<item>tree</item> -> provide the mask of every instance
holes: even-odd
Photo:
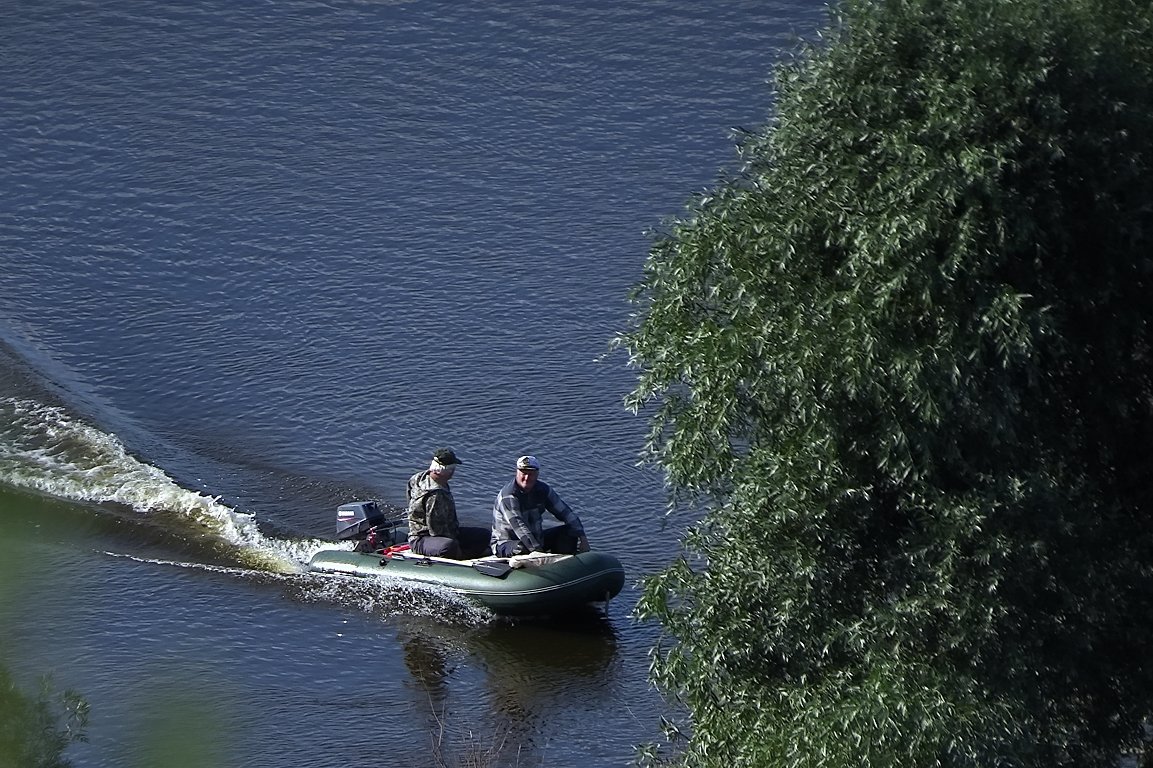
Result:
[[[48,677],[41,678],[38,696],[34,698],[20,690],[15,684],[7,667],[0,663],[0,766],[11,766],[15,768],[68,768],[72,763],[63,757],[64,750],[73,742],[87,740],[84,732],[88,716],[88,704],[73,691],[55,692]]]
[[[619,338],[639,376],[627,405],[650,413],[649,458],[664,468],[677,505],[703,509],[676,562],[646,583],[637,614],[663,626],[651,677],[687,713],[691,728],[681,759],[691,765],[840,766],[1116,765],[1118,751],[1143,744],[1142,723],[1153,710],[1153,470],[1146,455],[1153,433],[1153,13],[1145,0],[846,0],[823,38],[776,72],[776,112],[767,127],[742,137],[739,168],[654,237],[629,327]]]

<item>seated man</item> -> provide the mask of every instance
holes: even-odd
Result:
[[[517,459],[515,478],[498,493],[494,506],[492,531],[490,543],[493,554],[504,557],[531,552],[549,552],[569,554],[588,551],[589,546],[580,518],[547,484],[538,480],[540,465],[536,457],[527,455]],[[543,514],[546,510],[565,525],[543,531]]]
[[[484,539],[488,532],[478,528],[463,528],[459,525],[455,503],[449,484],[457,465],[462,463],[451,449],[446,448],[435,451],[428,469],[410,476],[407,484],[408,504],[409,545],[412,552],[423,555],[459,559],[483,555]]]

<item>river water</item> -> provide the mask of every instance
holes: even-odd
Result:
[[[77,767],[156,764],[155,753],[185,738],[222,766],[455,765],[482,751],[498,765],[625,765],[637,744],[657,738],[664,705],[645,677],[657,628],[633,621],[637,580],[674,558],[683,519],[665,525],[662,477],[636,465],[647,424],[621,406],[635,376],[608,341],[627,325],[627,291],[639,278],[650,234],[735,163],[733,128],[758,126],[770,114],[770,68],[825,20],[822,5],[802,2],[638,0],[557,3],[336,0],[170,2],[49,0],[0,6],[0,573],[5,663],[28,688],[46,673],[90,702],[89,742],[67,752]],[[508,622],[440,594],[303,574],[303,563],[333,535],[335,506],[358,497],[402,504],[405,481],[441,445],[452,445],[465,462],[452,483],[464,523],[487,524],[493,497],[521,452],[539,456],[545,479],[582,515],[593,546],[618,554],[628,571],[626,588],[604,613],[543,622]]]

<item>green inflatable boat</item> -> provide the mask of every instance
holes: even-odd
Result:
[[[502,615],[539,615],[560,613],[585,605],[606,602],[619,593],[624,585],[624,570],[619,560],[609,554],[593,551],[572,555],[533,553],[507,558],[488,556],[459,560],[418,555],[409,550],[405,541],[407,533],[397,519],[386,520],[375,502],[355,502],[338,507],[337,535],[341,540],[357,540],[356,550],[328,549],[317,552],[310,560],[309,569],[314,572],[392,578],[412,583],[444,587]]]

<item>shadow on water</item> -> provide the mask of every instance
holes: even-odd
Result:
[[[36,563],[35,547],[74,547],[80,542],[107,537],[128,537],[139,546],[211,556],[216,550],[131,516],[121,516],[111,511],[72,503],[0,486],[0,606],[0,626],[13,627],[31,607],[27,588],[34,579],[38,589],[69,589],[66,577]],[[35,684],[24,679],[37,672],[23,669],[12,643],[15,634],[0,636],[0,765],[69,768],[72,754],[82,755],[87,737],[90,710],[83,691],[72,690],[68,681],[41,674]],[[217,765],[229,747],[226,739],[204,740],[204,733],[220,734],[222,725],[207,704],[209,695],[191,684],[175,692],[169,688],[156,691],[147,708],[146,727],[126,750],[136,756],[131,765],[168,765],[177,768],[201,768]],[[171,680],[180,676],[160,668],[158,677]]]
[[[205,568],[268,587],[294,602],[326,604],[366,614],[382,622],[383,634],[396,633],[406,675],[390,684],[407,693],[399,698],[413,706],[413,749],[436,765],[546,765],[556,757],[557,746],[549,742],[549,718],[562,700],[579,701],[591,711],[611,705],[620,657],[617,617],[598,608],[568,612],[564,616],[508,619],[496,616],[443,589],[421,588],[395,581],[305,573],[283,574],[246,568],[226,545],[190,533],[173,531],[165,522],[118,511],[109,505],[79,504],[0,487],[0,561],[0,621],[20,610],[21,578],[53,578],[20,565],[21,542],[37,547],[129,550],[124,556],[148,562],[159,568]],[[182,723],[205,723],[192,729],[196,733],[222,729],[207,722],[219,714],[203,702],[209,695],[198,681],[176,686],[187,696],[149,703],[145,735],[124,750],[145,764],[156,754],[184,755],[183,766],[214,765],[228,744],[213,744],[212,755],[182,742]],[[70,723],[60,698],[55,706],[64,728]],[[177,670],[158,670],[157,679],[177,679]],[[8,661],[0,645],[0,665]],[[397,700],[389,693],[384,707]]]
[[[8,646],[7,633],[0,637],[0,765],[30,765],[58,768],[70,765],[63,754],[71,743],[87,739],[84,732],[87,725],[88,708],[82,697],[70,690],[57,693],[49,676],[41,676],[35,695],[17,681],[8,666],[12,652]],[[29,566],[19,539],[13,535],[7,514],[0,517],[0,626],[11,627],[23,607],[23,579],[28,578]]]

